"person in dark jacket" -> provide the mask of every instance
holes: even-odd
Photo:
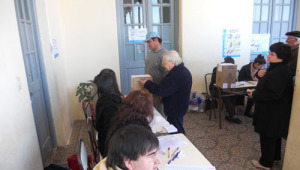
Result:
[[[270,169],[272,166],[274,161],[277,161],[281,159],[281,137],[286,138],[288,134],[288,130],[290,117],[292,98],[292,79],[291,75],[290,70],[287,64],[288,59],[291,55],[291,50],[289,46],[281,42],[279,42],[270,46],[270,52],[268,56],[268,61],[271,63],[266,73],[259,81],[255,90],[250,92],[249,95],[250,99],[252,97],[255,102],[255,114],[253,123],[255,132],[260,133],[261,154],[260,161],[252,160],[252,164],[257,167],[266,169]]]
[[[166,114],[168,122],[176,127],[179,133],[185,133],[183,126],[183,118],[186,113],[188,108],[191,89],[192,83],[192,76],[188,69],[184,65],[179,55],[176,51],[172,50],[165,53],[163,57],[163,66],[169,73],[165,76],[160,84],[156,84],[149,80],[147,81],[142,81],[141,84],[153,94],[160,96],[162,96],[164,108],[164,113]]]
[[[288,65],[291,71],[292,78],[293,77],[294,77],[296,73],[297,62],[298,54],[300,39],[300,31],[291,31],[293,32],[288,32],[284,35],[288,36],[286,40],[286,42],[291,48],[291,56],[288,60]]]
[[[110,69],[103,69],[94,79],[94,83],[96,84],[97,88],[98,99],[96,105],[96,129],[98,132],[98,144],[99,152],[100,152],[103,157],[104,155],[104,148],[108,129],[110,125],[110,121],[111,119],[116,113],[121,102],[121,97],[122,95],[119,90],[114,71]]]
[[[116,115],[111,119],[111,123],[108,131],[105,143],[105,148],[104,155],[106,156],[108,152],[108,145],[112,135],[119,129],[126,127],[124,126],[132,125],[136,125],[145,127],[151,131],[151,127],[149,125],[152,121],[154,117],[153,106],[153,100],[152,95],[144,90],[135,90],[131,92],[123,99],[121,104],[118,110]]]
[[[261,68],[263,68],[266,63],[266,61],[263,55],[259,54],[254,60],[254,62],[250,62],[249,64],[243,66],[240,71],[238,77],[238,81],[258,81],[258,77],[257,79],[256,74]],[[252,99],[248,98],[247,103],[247,105],[244,114],[245,116],[252,117],[254,116],[252,112],[251,111],[252,105],[253,107],[253,103]]]

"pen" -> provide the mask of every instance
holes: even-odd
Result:
[[[168,158],[170,158],[170,147],[168,147]]]
[[[173,157],[175,154],[179,149],[179,148],[178,146],[171,156]]]
[[[175,161],[174,160],[178,155],[181,151],[178,151],[168,162],[169,165],[171,162],[171,161]]]

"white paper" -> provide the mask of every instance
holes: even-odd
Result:
[[[223,87],[222,88],[224,89],[228,87],[227,83],[223,83]]]
[[[235,88],[236,87],[235,83],[231,83],[231,88]]]
[[[149,124],[152,130],[156,129],[154,128],[162,127],[169,124],[169,122],[168,122],[161,116],[155,115],[151,123]]]
[[[167,125],[164,125],[164,127],[168,133],[172,133],[177,132],[177,128],[175,127],[171,124]]]
[[[222,72],[222,65],[218,64],[218,67],[217,68],[219,72]]]
[[[169,136],[165,138],[159,139],[160,151],[162,152],[166,152],[169,147],[172,148],[176,148],[184,144],[186,144],[186,142],[178,137],[174,135],[170,135],[172,136]]]
[[[216,170],[214,166],[189,166],[179,165],[175,165],[165,164],[165,170]]]

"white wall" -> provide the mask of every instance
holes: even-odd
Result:
[[[91,0],[88,2],[84,0],[62,0],[61,3],[61,12],[63,32],[62,32],[64,43],[64,50],[66,65],[66,80],[68,83],[68,92],[70,100],[70,106],[75,120],[84,118],[82,111],[81,105],[78,101],[78,99],[75,95],[76,89],[79,83],[94,79],[95,76],[104,68],[110,68],[114,70],[117,76],[118,84],[120,84],[120,73],[119,64],[118,47],[115,0]]]
[[[43,168],[35,126],[31,105],[23,60],[17,23],[16,19],[14,1],[0,1],[0,21],[2,23],[0,30],[0,75],[1,79],[0,88],[0,103],[1,107],[0,116],[1,117],[0,122],[0,151],[1,155],[0,164],[0,169],[14,169],[27,170],[25,169],[40,170]]]
[[[235,57],[235,62],[238,66],[238,70],[244,65],[249,63],[250,55],[250,45],[252,29],[253,0],[207,0],[190,0],[186,1],[180,0],[180,42],[179,44],[182,56],[185,64],[191,72],[193,77],[193,82],[192,91],[205,92],[205,88],[204,75],[207,73],[212,72],[212,69],[219,63],[223,61],[222,55],[223,33],[223,29],[239,29],[241,34],[241,57]]]

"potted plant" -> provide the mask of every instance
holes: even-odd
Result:
[[[89,99],[93,96],[91,96],[94,89],[94,85],[92,80],[90,80],[86,82],[81,82],[77,88],[76,92],[76,96],[78,96],[79,102],[80,102],[85,99]]]

